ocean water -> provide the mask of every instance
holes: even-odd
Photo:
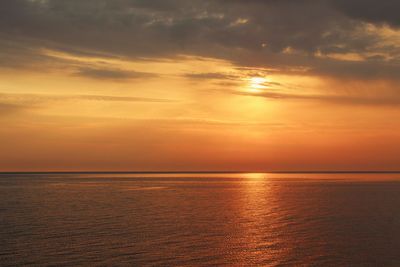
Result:
[[[82,266],[208,266],[212,265],[229,266],[400,266],[400,174],[220,174],[99,174],[0,174],[0,266]]]

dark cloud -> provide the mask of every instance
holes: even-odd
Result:
[[[363,20],[374,23],[383,23],[392,25],[396,26],[400,26],[400,18],[399,14],[400,6],[400,1],[396,0],[386,0],[382,1],[378,0],[332,0],[332,5],[342,12],[349,16],[354,18]]]
[[[111,0],[1,0],[0,5],[0,66],[18,66],[49,59],[39,53],[42,48],[54,49],[77,54],[96,54],[134,59],[169,57],[185,54],[219,58],[229,60],[239,65],[279,69],[283,70],[305,68],[310,72],[337,76],[350,74],[356,68],[356,75],[369,75],[371,68],[378,71],[379,76],[397,79],[400,59],[400,44],[385,44],[380,36],[364,29],[366,22],[395,25],[400,24],[396,13],[399,6],[398,1],[346,0],[264,0],[240,1],[236,0]],[[80,74],[97,78],[128,78],[131,74],[112,70],[82,69]],[[349,53],[365,54],[365,60],[354,65],[339,59],[331,59],[322,57],[332,54],[345,55]]]

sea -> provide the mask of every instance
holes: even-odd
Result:
[[[400,173],[1,173],[0,178],[0,266],[400,266]]]

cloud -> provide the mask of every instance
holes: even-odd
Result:
[[[396,12],[399,4],[393,0],[382,2],[370,0],[322,0],[318,1],[306,0],[252,0],[248,1],[232,0],[100,0],[48,0],[44,1],[22,0],[2,0],[0,4],[0,33],[1,39],[0,48],[0,65],[5,66],[16,65],[20,66],[49,59],[37,52],[42,48],[53,49],[76,54],[95,53],[132,59],[171,57],[184,54],[218,58],[228,60],[242,66],[254,66],[284,70],[301,68],[312,74],[321,74],[339,77],[354,72],[357,76],[366,77],[375,69],[377,78],[382,77],[398,80],[400,53],[400,46],[395,38],[389,43],[391,36],[381,36],[379,31],[371,32],[365,23],[375,23],[378,28],[383,24],[397,26],[399,22]],[[138,73],[127,73],[121,70],[108,70],[84,68],[77,73],[92,78],[128,79],[137,77]],[[340,59],[349,54],[354,54],[362,59],[355,67]],[[335,54],[336,58],[328,57]]]
[[[1,104],[6,108],[7,108],[9,104],[10,107],[8,108],[30,106],[34,104],[39,103],[51,101],[79,100],[96,101],[124,102],[153,102],[166,103],[175,102],[174,100],[157,98],[136,97],[122,96],[98,95],[61,95],[39,94],[12,94],[0,93],[0,99],[5,103]]]
[[[74,73],[74,75],[79,76],[96,79],[117,80],[124,80],[144,78],[150,78],[155,76],[155,74],[141,72],[122,70],[121,69],[103,68],[83,67],[78,69],[78,71]]]
[[[27,108],[26,107],[22,105],[17,104],[5,103],[1,103],[0,101],[0,116],[11,115],[22,111]]]
[[[230,74],[214,72],[215,73],[188,73],[184,75],[184,77],[192,79],[196,79],[213,80],[236,80],[241,77],[233,74]]]
[[[371,0],[331,0],[332,5],[336,7],[340,11],[353,18],[363,20],[374,23],[386,23],[395,26],[400,26],[400,19],[397,12],[400,8],[400,2],[396,0],[387,0],[383,1]]]
[[[175,101],[168,99],[153,98],[137,97],[129,97],[123,96],[125,97],[115,96],[94,95],[79,95],[75,96],[67,96],[64,98],[75,99],[89,100],[96,101],[103,101],[124,102],[151,102],[166,103],[175,102]]]
[[[314,101],[332,104],[349,105],[359,105],[382,106],[389,106],[400,107],[400,97],[395,98],[391,97],[369,97],[357,95],[311,95],[313,94],[306,95],[275,92],[263,92],[257,93],[251,92],[231,91],[231,93],[240,95],[257,97],[261,97],[269,99],[286,100],[291,100],[298,101],[296,100],[310,101]]]

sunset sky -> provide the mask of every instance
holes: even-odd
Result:
[[[242,171],[393,170],[400,169],[400,16],[400,1],[394,0],[174,0],[0,0],[0,171]]]

